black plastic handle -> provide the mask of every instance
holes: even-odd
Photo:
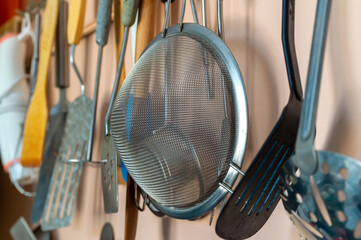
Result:
[[[282,21],[282,40],[286,66],[288,74],[288,77],[291,93],[295,95],[298,100],[302,100],[303,96],[302,88],[299,71],[297,58],[295,46],[294,35],[295,29],[294,31],[295,19],[295,0],[283,0]]]
[[[56,83],[56,87],[61,88],[65,88],[69,86],[69,70],[68,63],[69,55],[67,39],[67,30],[68,8],[68,3],[65,1],[60,1],[59,13],[57,30],[56,45],[56,74],[55,79]]]

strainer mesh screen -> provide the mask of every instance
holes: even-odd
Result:
[[[116,146],[121,158],[130,174],[138,185],[152,198],[159,203],[166,206],[181,207],[191,206],[202,201],[209,196],[218,188],[218,184],[224,177],[229,168],[229,164],[233,157],[235,127],[233,93],[232,86],[229,72],[220,57],[209,43],[189,33],[183,33],[162,39],[153,44],[141,57],[128,75],[117,96],[111,119],[111,128]],[[228,113],[226,119],[224,102]]]

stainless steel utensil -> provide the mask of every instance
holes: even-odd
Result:
[[[101,147],[101,156],[102,162],[101,166],[102,180],[102,184],[104,204],[104,208],[106,213],[113,213],[118,211],[118,193],[117,174],[117,170],[118,160],[111,131],[110,124],[110,119],[111,113],[118,88],[119,88],[121,73],[122,70],[129,32],[129,28],[133,25],[138,7],[139,3],[139,0],[129,0],[124,2],[121,18],[122,25],[125,27],[124,32],[122,44],[121,53],[119,57],[116,75],[113,88],[112,93],[105,118],[104,135]]]
[[[21,216],[10,229],[10,234],[13,240],[36,240],[36,238],[34,234],[31,230],[25,219]]]
[[[316,119],[323,62],[331,4],[332,0],[318,0],[310,59],[306,86],[305,101],[302,109],[300,125],[297,137],[295,152],[294,156],[289,160],[284,168],[283,178],[284,182],[283,202],[290,218],[304,237],[319,239],[361,239],[361,191],[360,187],[361,179],[361,162],[350,157],[331,152],[321,151],[315,151],[314,142],[316,131]]]
[[[114,231],[112,225],[108,222],[106,223],[105,223],[102,229],[101,233],[100,240],[113,240],[115,239],[114,235]]]
[[[70,104],[64,133],[61,144],[59,153],[53,173],[45,206],[45,210],[41,226],[43,230],[49,230],[70,225],[72,220],[73,212],[79,184],[84,162],[86,162],[86,154],[88,146],[88,137],[90,130],[91,114],[90,110],[93,103],[84,93],[84,85],[74,61],[74,56],[75,46],[80,40],[83,27],[83,22],[85,7],[85,1],[81,2],[71,2],[70,9],[70,18],[68,28],[68,39],[69,43],[73,44],[70,60],[76,72],[81,85],[81,95]]]
[[[34,40],[34,47],[32,60],[31,64],[30,77],[30,99],[32,96],[35,88],[37,75],[38,71],[39,57],[39,49],[40,29],[40,22],[41,20],[40,13],[36,13],[35,18]]]
[[[69,85],[68,58],[68,51],[66,30],[67,28],[67,19],[68,15],[67,12],[68,6],[66,1],[60,1],[58,28],[57,27],[56,52],[56,85],[59,89],[59,102],[51,109],[49,118],[42,163],[40,170],[39,181],[36,190],[36,194],[32,209],[31,220],[32,223],[36,223],[40,221],[44,211],[46,197],[48,193],[51,177],[55,164],[56,159],[60,148],[61,140],[64,131],[66,119],[68,111],[68,102],[66,98],[66,89]]]
[[[98,7],[97,23],[96,34],[96,42],[98,46],[98,56],[95,83],[93,97],[93,102],[90,127],[89,137],[88,139],[87,158],[86,158],[88,162],[92,162],[92,154],[94,135],[96,114],[97,102],[98,96],[99,82],[101,70],[102,52],[103,48],[107,43],[109,34],[111,19],[112,0],[100,0]]]
[[[225,43],[210,30],[198,24],[182,24],[185,5],[183,1],[180,24],[166,29],[169,4],[167,0],[166,15],[163,31],[149,44],[127,77],[120,90],[116,99],[111,118],[112,133],[116,147],[129,173],[138,185],[148,194],[151,204],[160,211],[172,217],[187,219],[195,219],[207,213],[219,203],[227,193],[226,186],[232,186],[238,174],[237,170],[242,163],[246,144],[248,119],[246,97],[242,78],[237,64]],[[227,103],[230,130],[227,149],[221,149],[221,131],[224,118],[224,102]],[[214,97],[209,99],[205,77],[202,56],[208,56],[209,77],[214,84]],[[224,151],[228,153],[225,159],[219,160],[219,154]],[[148,93],[147,101],[136,96]],[[222,166],[223,171],[218,172],[218,166]],[[224,89],[227,93],[224,100]]]
[[[279,183],[282,166],[291,155],[293,151],[296,138],[301,109],[302,99],[302,92],[294,42],[294,24],[295,4],[295,0],[283,0],[282,39],[290,88],[290,98],[274,128],[259,151],[245,175],[241,180],[236,189],[221,212],[217,222],[216,231],[219,236],[229,239],[243,239],[248,238],[255,234],[266,222],[272,213],[280,198]]]

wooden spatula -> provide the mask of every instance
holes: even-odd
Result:
[[[59,0],[48,0],[46,4],[43,20],[44,24],[41,37],[40,49],[39,66],[37,81],[32,101],[31,102],[27,114],[24,129],[24,134],[22,151],[21,156],[21,165],[28,167],[40,166],[42,159],[45,138],[48,116],[47,93],[47,82],[48,72],[52,48],[57,25],[59,6]]]

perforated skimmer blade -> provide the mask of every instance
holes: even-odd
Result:
[[[247,107],[243,82],[238,66],[229,50],[221,39],[208,29],[196,24],[184,24],[181,33],[178,26],[167,29],[166,38],[159,35],[152,41],[128,75],[117,96],[111,119],[111,127],[115,144],[121,158],[135,182],[149,195],[152,202],[159,210],[170,216],[178,218],[196,218],[206,213],[219,203],[226,193],[219,185],[225,178],[231,186],[237,177],[237,173],[229,168],[231,162],[241,165],[243,159],[247,132]],[[225,105],[228,110],[228,118],[229,134],[222,134],[222,129],[226,118]],[[209,87],[212,87],[212,98],[209,97]],[[209,74],[205,74],[204,63],[207,63],[206,69]]]
[[[41,226],[43,230],[50,230],[70,225],[71,222],[80,179],[83,167],[82,161],[86,161],[86,152],[88,145],[88,136],[90,128],[90,124],[92,101],[86,96],[84,95],[77,98],[74,102],[70,104],[64,132],[57,161],[53,171],[45,206]],[[69,162],[74,159],[74,162]]]

